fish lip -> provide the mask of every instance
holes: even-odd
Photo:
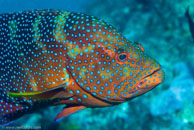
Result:
[[[158,68],[155,70],[150,74],[145,76],[142,80],[143,80],[157,72],[161,70],[161,68]]]
[[[151,87],[144,87],[146,88],[140,87],[142,86],[138,84],[142,83],[143,85],[144,80],[148,77],[155,74],[157,72],[161,70],[161,68],[158,68],[154,70],[151,74],[147,75],[144,77],[138,82],[136,88],[135,86],[136,90],[134,92],[139,90],[142,89],[151,89],[155,86]]]

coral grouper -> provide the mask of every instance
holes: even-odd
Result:
[[[140,44],[130,42],[110,25],[102,20],[95,17],[79,13],[75,13],[59,10],[33,10],[24,12],[5,14],[0,15],[0,103],[0,124],[6,124],[20,117],[25,114],[29,113],[46,106],[65,104],[64,110],[56,116],[56,120],[82,109],[89,108],[111,106],[127,101],[144,93],[147,92],[162,82],[164,78],[164,74],[161,70],[161,66],[153,59],[145,54]]]

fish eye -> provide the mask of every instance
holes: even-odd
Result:
[[[121,54],[120,56],[119,54],[119,59],[122,60],[124,60],[127,56],[125,54]]]
[[[122,54],[118,54],[117,59],[119,62],[123,62],[127,61],[127,54],[125,53],[120,53]]]

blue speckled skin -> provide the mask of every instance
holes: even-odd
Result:
[[[95,107],[111,106],[129,100],[150,90],[162,82],[163,78],[163,71],[160,71],[160,65],[154,60],[145,54],[142,47],[135,43],[132,43],[125,38],[109,24],[97,18],[83,14],[59,10],[37,10],[31,11],[0,15],[0,87],[1,91],[0,100],[0,124],[5,124],[16,119],[22,115],[31,112],[37,108],[50,105],[65,104],[69,107],[74,106]]]

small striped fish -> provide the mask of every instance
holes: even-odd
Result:
[[[34,111],[43,107],[54,105],[67,104],[62,112],[58,114],[55,120],[58,120],[66,116],[79,110],[87,108],[111,106],[127,101],[137,96],[147,92],[162,82],[164,78],[164,74],[159,64],[150,57],[145,54],[143,49],[140,44],[130,42],[109,24],[98,18],[80,13],[76,13],[60,10],[34,10],[24,12],[5,14],[0,15],[0,104],[0,124],[3,125],[17,119],[23,115]]]

